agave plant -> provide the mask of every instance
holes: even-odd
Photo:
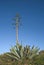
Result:
[[[39,48],[37,47],[32,46],[31,50],[30,48],[29,58],[31,59],[38,54],[39,50]]]
[[[26,65],[30,64],[28,65],[34,65],[33,57],[34,58],[37,54],[38,56],[39,48],[37,47],[32,46],[32,48],[29,47],[31,46],[27,46],[25,47],[24,48],[24,59],[25,57],[24,61],[26,58],[26,61],[24,65],[26,64]]]
[[[31,49],[29,45],[28,47],[27,45],[24,47],[18,43],[17,42],[16,46],[12,47],[11,46],[10,53],[6,54],[9,56],[14,59],[19,60],[17,61],[22,61],[24,59],[31,59],[38,54],[39,49],[38,48],[33,46]]]
[[[12,58],[17,59],[15,60],[21,61],[23,57],[23,53],[24,49],[23,46],[17,43],[16,46],[12,47],[11,46],[10,53],[6,54]]]

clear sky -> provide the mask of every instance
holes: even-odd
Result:
[[[8,52],[12,44],[14,46],[16,43],[16,34],[15,29],[13,29],[12,23],[15,21],[12,20],[16,14],[17,13],[19,13],[21,17],[21,22],[19,22],[23,24],[20,26],[19,27],[19,42],[23,44],[21,45],[25,45],[23,46],[28,45],[33,46],[34,44],[35,48],[37,46],[42,50],[44,50],[44,0],[0,0],[0,53],[7,52]]]

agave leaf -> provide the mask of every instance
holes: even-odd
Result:
[[[19,59],[20,57],[16,50],[11,48],[11,51],[10,52],[17,56]]]
[[[23,56],[24,48],[22,47],[20,51],[20,54],[23,59]]]
[[[5,54],[12,58],[18,60],[20,59],[16,57],[16,56],[8,54]]]

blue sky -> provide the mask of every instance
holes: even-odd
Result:
[[[19,13],[21,17],[21,22],[19,23],[22,23],[22,26],[19,26],[19,42],[23,44],[21,45],[25,45],[23,46],[28,45],[33,46],[34,44],[35,48],[37,46],[41,49],[39,50],[44,50],[44,0],[0,0],[0,53],[7,52],[8,52],[12,44],[14,46],[16,43],[16,34],[15,29],[13,29],[12,23],[15,21],[11,20],[15,17],[16,13]]]

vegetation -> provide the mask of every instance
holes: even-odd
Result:
[[[38,48],[33,46],[31,49],[30,46],[26,46],[24,47],[21,45],[17,43],[16,46],[10,48],[10,52],[5,53],[0,55],[0,65],[44,65],[44,50],[39,52],[38,53],[39,49]]]

